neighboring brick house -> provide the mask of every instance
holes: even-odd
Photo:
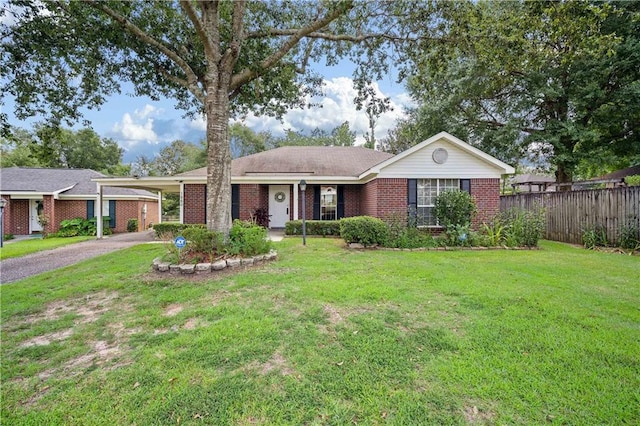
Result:
[[[0,195],[7,201],[4,210],[4,232],[16,235],[25,235],[43,232],[51,233],[59,230],[61,221],[79,217],[88,219],[97,216],[98,186],[92,179],[106,177],[102,174],[88,169],[56,169],[12,167],[0,169]],[[110,187],[104,189],[102,201],[102,215],[110,217],[109,226],[114,233],[126,232],[128,219],[138,219],[138,229],[142,230],[150,222],[159,222],[159,210],[158,195],[144,190],[125,188]],[[42,214],[48,218],[47,228],[43,230],[38,218]]]
[[[479,207],[476,224],[489,218],[499,211],[500,179],[503,174],[514,174],[514,168],[475,148],[447,133],[443,132],[397,155],[356,147],[291,146],[279,148],[232,160],[232,218],[250,219],[257,208],[266,208],[271,216],[270,228],[282,228],[288,220],[301,219],[303,201],[307,219],[330,220],[359,215],[368,215],[382,218],[394,214],[414,214],[420,226],[438,227],[433,213],[435,197],[444,190],[457,189],[469,191]],[[103,185],[118,185],[142,187],[160,191],[181,192],[181,223],[204,223],[206,216],[206,167],[171,177],[125,178],[96,179]],[[302,179],[307,185],[303,200],[299,184]]]

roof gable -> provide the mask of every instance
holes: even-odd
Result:
[[[502,174],[511,174],[515,172],[514,168],[478,149],[445,132],[441,132],[403,152],[375,166],[360,176],[361,178],[370,174],[374,174],[386,177],[405,177],[409,175],[416,177],[498,177]],[[445,162],[439,164],[433,158],[434,153],[439,147],[446,150],[448,155]]]

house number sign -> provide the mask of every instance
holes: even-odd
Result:
[[[279,202],[279,203],[284,201],[286,196],[285,197],[285,193],[280,191],[280,192],[275,193],[274,197],[275,199],[275,201]]]

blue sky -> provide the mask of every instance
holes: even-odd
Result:
[[[154,101],[147,97],[136,97],[128,94],[133,93],[131,85],[124,84],[122,94],[110,97],[100,110],[86,111],[85,117],[92,122],[92,127],[100,136],[113,139],[124,149],[123,162],[128,163],[133,162],[141,154],[151,157],[158,153],[163,147],[178,139],[195,143],[205,138],[205,120],[191,120],[183,117],[183,111],[175,109],[175,103],[170,99]],[[344,62],[334,67],[319,67],[318,71],[325,77],[325,95],[313,100],[321,104],[322,108],[290,110],[281,122],[272,118],[249,115],[240,121],[255,131],[269,131],[276,136],[283,135],[287,129],[308,133],[317,127],[328,131],[348,120],[357,137],[357,145],[364,142],[363,135],[368,129],[368,121],[364,111],[357,111],[353,103],[356,93],[353,87],[351,78],[353,67],[350,62]],[[393,110],[384,114],[379,118],[376,129],[376,138],[380,139],[386,136],[389,129],[393,127],[397,119],[404,115],[404,107],[411,104],[403,86],[395,83],[396,75],[392,74],[383,80],[375,83],[379,96],[390,97]],[[8,114],[10,124],[30,130],[37,117],[24,121],[17,120],[13,114],[13,98],[3,97],[4,105],[1,110]]]

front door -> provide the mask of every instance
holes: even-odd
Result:
[[[270,228],[284,228],[287,221],[289,221],[289,192],[290,190],[289,185],[269,185],[269,200]]]
[[[39,221],[39,215],[43,214],[44,208],[42,200],[35,200],[31,199],[30,202],[30,233],[37,232],[42,232],[42,227]]]

